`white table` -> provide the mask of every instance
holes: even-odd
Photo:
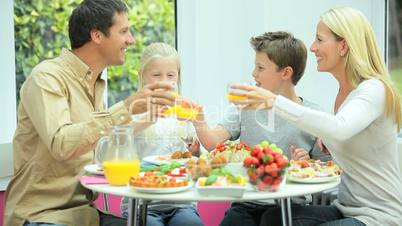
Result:
[[[106,184],[89,185],[83,184],[84,187],[97,192],[114,195],[127,197],[130,199],[128,213],[129,215],[127,223],[128,226],[136,226],[138,225],[145,226],[146,221],[147,201],[152,200],[179,201],[236,201],[241,202],[246,201],[270,199],[279,199],[281,204],[282,220],[284,226],[292,226],[290,202],[290,197],[305,195],[320,192],[335,187],[340,183],[340,179],[335,180],[327,183],[313,184],[285,183],[277,192],[259,192],[247,190],[241,198],[218,196],[203,196],[199,194],[195,187],[193,187],[188,190],[176,193],[164,194],[158,194],[140,193],[126,186],[113,186]],[[143,204],[140,212],[138,207],[141,201]]]

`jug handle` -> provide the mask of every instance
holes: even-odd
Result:
[[[95,150],[95,162],[98,166],[102,168],[102,160],[103,156],[107,149],[102,149],[103,146],[105,142],[107,142],[109,138],[109,136],[102,136],[98,141]]]

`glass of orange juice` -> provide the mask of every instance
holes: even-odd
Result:
[[[177,84],[172,84],[175,85],[175,91],[171,91],[177,98],[175,104],[172,106],[165,109],[162,113],[165,116],[174,116],[181,119],[193,120],[197,118],[198,113],[198,109],[195,108],[195,107],[188,104],[184,103],[183,98],[180,98],[180,96],[178,92]]]
[[[246,100],[249,98],[246,96],[232,94],[230,93],[236,89],[231,88],[231,84],[228,84],[227,87],[227,98],[229,102],[244,100]]]

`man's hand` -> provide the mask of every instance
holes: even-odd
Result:
[[[173,91],[174,87],[171,83],[167,82],[155,82],[157,83],[150,84],[145,86],[134,94],[128,97],[124,100],[124,104],[131,114],[135,114],[142,113],[147,111],[151,111],[152,108],[159,109],[165,106],[173,106],[176,97],[173,92],[166,92],[169,91]]]

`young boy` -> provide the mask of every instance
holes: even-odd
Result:
[[[201,115],[193,123],[196,129],[198,138],[203,146],[208,150],[212,150],[217,144],[230,140],[239,140],[253,146],[264,140],[274,143],[284,151],[284,154],[290,158],[299,159],[310,159],[308,158],[321,159],[328,158],[317,148],[316,144],[317,138],[293,126],[283,119],[276,115],[274,119],[274,131],[267,130],[268,122],[268,112],[265,110],[247,110],[241,111],[233,109],[230,114],[226,115],[223,122],[211,130],[205,122],[200,108]],[[274,93],[279,94],[288,98],[299,104],[312,108],[317,108],[317,106],[305,100],[297,95],[295,91],[295,86],[302,76],[306,65],[307,51],[305,45],[298,39],[294,38],[292,34],[285,32],[280,31],[276,32],[268,32],[256,37],[251,37],[251,44],[256,52],[255,59],[255,67],[253,72],[253,76],[255,80],[256,86],[269,90]],[[231,208],[227,211],[221,225],[259,225],[261,213],[268,207],[266,203],[248,203],[234,203]]]

